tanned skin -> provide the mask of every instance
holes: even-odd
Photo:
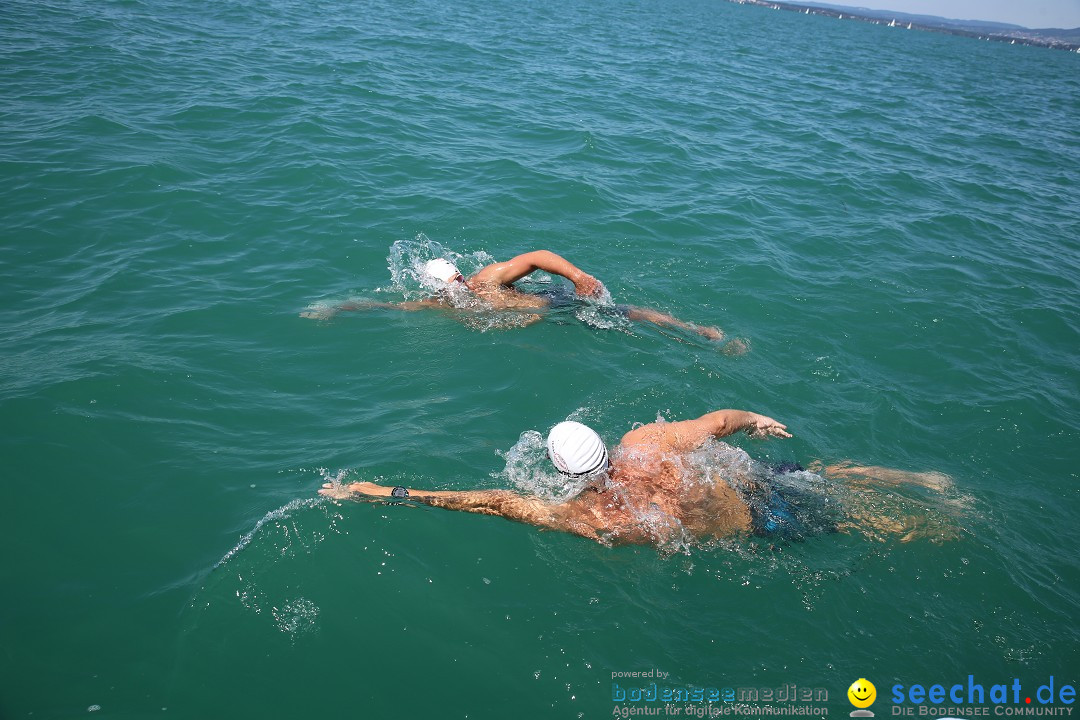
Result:
[[[696,449],[711,438],[721,438],[743,430],[756,437],[791,437],[784,425],[768,417],[750,412],[728,409],[709,413],[692,420],[646,424],[625,434],[615,452],[604,483],[593,483],[571,500],[556,504],[508,490],[446,491],[408,489],[409,499],[440,508],[492,515],[610,543],[655,543],[655,531],[643,527],[632,508],[654,506],[698,536],[725,536],[750,530],[750,510],[731,488],[721,482],[709,488],[711,498],[684,493],[678,467],[669,458]],[[393,488],[363,481],[345,486],[328,483],[318,492],[338,499],[357,495],[375,498],[390,497]],[[704,502],[712,510],[706,518],[693,511]]]

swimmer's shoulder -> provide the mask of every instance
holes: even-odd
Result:
[[[635,428],[623,435],[618,446],[623,449],[662,449],[663,438],[664,434],[661,430],[658,423],[649,423]]]
[[[468,282],[470,286],[476,285],[483,286],[499,286],[503,285],[502,278],[506,270],[507,262],[489,264],[468,278]]]

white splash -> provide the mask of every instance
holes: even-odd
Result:
[[[400,240],[393,243],[387,261],[391,277],[391,285],[386,288],[378,288],[379,292],[389,292],[402,295],[406,300],[420,300],[438,292],[450,290],[451,298],[466,302],[466,295],[472,295],[467,291],[454,294],[448,284],[431,277],[424,272],[424,266],[430,260],[443,258],[454,264],[462,274],[469,276],[495,261],[487,252],[479,251],[465,255],[451,250],[421,233],[412,240]]]
[[[220,567],[229,561],[247,546],[266,523],[287,518],[295,511],[302,508],[310,508],[325,503],[325,498],[297,498],[278,508],[269,512],[261,518],[249,532],[242,536],[238,543],[231,549],[215,564],[214,569]]]
[[[502,455],[506,462],[506,467],[501,474],[510,485],[523,494],[535,496],[552,503],[563,503],[580,493],[586,485],[586,479],[570,479],[558,473],[548,459],[544,435],[534,430],[530,430],[522,433],[517,443]]]
[[[600,296],[585,298],[579,298],[575,306],[574,313],[578,320],[593,328],[608,330],[612,329],[627,330],[632,326],[624,311],[616,305],[607,287],[602,286]]]
[[[320,609],[313,601],[300,597],[286,602],[280,607],[273,607],[271,611],[276,623],[277,628],[282,632],[292,636],[294,640],[297,635],[313,631],[317,628],[317,621]]]

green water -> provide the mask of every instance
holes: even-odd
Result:
[[[8,2],[0,6],[0,421],[4,426],[0,580],[0,717],[590,717],[612,717],[612,673],[661,669],[671,686],[827,688],[830,718],[851,712],[845,689],[862,676],[878,686],[877,717],[890,715],[892,685],[966,682],[1076,685],[1080,661],[1077,467],[1080,264],[1080,58],[1074,54],[891,29],[720,2],[339,2]],[[315,490],[330,477],[452,489],[522,487],[505,460],[523,441],[573,414],[613,441],[638,421],[687,418],[724,406],[763,412],[788,424],[793,440],[732,440],[760,460],[848,460],[950,474],[955,485],[947,499],[911,494],[900,507],[953,519],[958,537],[941,543],[830,534],[775,548],[750,537],[686,548],[610,547],[501,520],[424,508],[320,501]],[[648,306],[749,339],[751,352],[735,358],[693,335],[619,322],[608,328],[582,307],[558,309],[528,328],[442,314],[374,310],[317,322],[298,317],[307,306],[357,299],[396,301],[417,294],[398,258],[439,248],[474,263],[547,247],[602,279],[616,301]]]

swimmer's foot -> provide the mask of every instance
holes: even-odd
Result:
[[[856,532],[871,540],[884,542],[893,537],[904,543],[920,540],[927,540],[935,544],[959,540],[963,535],[962,529],[954,522],[947,518],[924,515],[890,515],[883,512],[854,512],[848,521],[838,524],[838,530],[842,532]]]
[[[900,542],[904,543],[916,540],[927,540],[935,545],[960,540],[963,536],[963,529],[950,518],[925,516],[927,517],[913,517],[907,524],[906,532],[900,536]]]
[[[742,338],[734,338],[720,349],[723,354],[731,356],[740,356],[746,354],[751,349],[748,341]]]
[[[953,486],[952,478],[948,475],[937,471],[930,471],[918,473],[902,473],[904,476],[903,482],[919,485],[940,493],[944,493],[950,490]]]

